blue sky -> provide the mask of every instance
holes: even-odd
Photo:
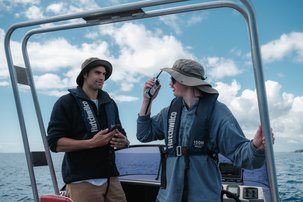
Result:
[[[139,144],[135,137],[136,129],[136,120],[142,99],[142,90],[145,80],[156,75],[162,67],[171,67],[176,58],[192,58],[202,63],[206,70],[207,81],[211,83],[220,93],[219,100],[227,105],[235,115],[247,137],[252,138],[260,122],[255,90],[255,86],[252,66],[247,28],[243,18],[239,13],[231,9],[220,9],[188,13],[108,25],[37,35],[31,38],[28,45],[28,49],[44,123],[46,128],[54,102],[70,88],[75,87],[75,79],[79,72],[81,63],[88,57],[95,56],[106,59],[112,62],[114,69],[112,75],[104,87],[118,103],[122,123],[132,144]],[[303,82],[301,78],[303,74],[303,1],[299,0],[252,0],[256,12],[260,44],[262,53],[264,77],[266,84],[270,121],[276,137],[275,151],[292,151],[303,148],[303,94],[302,90]],[[0,119],[0,152],[23,152],[22,138],[4,51],[4,34],[12,24],[24,21],[87,10],[124,3],[133,2],[125,0],[98,1],[90,0],[45,1],[37,0],[0,0],[0,104],[1,108]],[[20,85],[19,89],[31,150],[38,150],[43,148],[36,116],[30,91],[28,87]],[[162,87],[158,98],[153,105],[153,114],[169,104],[172,97],[171,89],[168,84],[169,76],[164,72],[160,77]],[[15,65],[24,66],[21,50],[21,44],[22,38],[28,29],[21,29],[13,35],[11,45]],[[192,3],[203,2],[196,0],[185,3]]]

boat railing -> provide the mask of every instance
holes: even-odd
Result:
[[[50,171],[55,194],[59,194],[59,190],[50,153],[46,139],[46,133],[34,82],[29,58],[27,50],[27,43],[31,36],[35,34],[92,26],[135,20],[173,14],[211,9],[224,8],[231,8],[238,11],[244,18],[248,29],[251,52],[259,111],[261,126],[264,134],[267,147],[265,148],[266,160],[269,178],[272,201],[279,201],[278,188],[277,183],[275,166],[268,109],[266,93],[258,35],[256,19],[255,13],[252,5],[249,0],[233,1],[214,1],[190,4],[186,4],[175,6],[176,3],[183,2],[182,0],[147,0],[114,6],[106,7],[90,11],[87,11],[35,20],[18,23],[11,26],[6,33],[4,43],[7,62],[18,115],[21,132],[27,163],[34,197],[35,201],[39,201],[39,197],[33,167],[33,162],[27,134],[23,112],[18,88],[18,84],[22,84],[30,86],[31,91],[45,152],[45,154]],[[25,67],[19,67],[14,64],[11,52],[10,43],[12,34],[18,29],[29,27],[35,27],[25,34],[22,43],[22,51]],[[144,8],[162,5],[166,4],[170,6],[166,8],[144,11]],[[44,28],[36,28],[38,25],[54,23]],[[71,20],[78,19],[77,23]]]

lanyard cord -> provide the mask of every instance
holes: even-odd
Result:
[[[145,115],[146,115],[151,104],[151,98],[150,98],[145,111]]]

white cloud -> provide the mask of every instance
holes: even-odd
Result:
[[[33,70],[41,73],[45,72],[46,73],[35,77],[35,81],[37,89],[43,90],[48,89],[60,89],[70,87],[75,85],[75,80],[79,72],[81,63],[88,57],[97,56],[102,58],[106,58],[110,57],[107,52],[108,44],[104,42],[88,44],[89,43],[83,43],[79,46],[73,45],[63,38],[57,38],[42,43],[36,42],[30,42],[28,50],[32,68]],[[58,74],[63,75],[63,79],[56,75],[54,73]],[[51,75],[50,72],[54,72]]]
[[[99,8],[99,7],[95,0],[71,0],[62,2],[58,3],[55,3],[51,4],[46,7],[46,12],[47,12],[51,15],[58,15],[67,14],[84,11],[93,10]]]
[[[2,8],[11,12],[17,9],[17,7],[20,7],[21,11],[13,14],[17,17],[19,17],[23,16],[31,20],[44,18],[46,16],[60,15],[78,12],[86,10],[93,10],[99,8],[99,6],[96,2],[95,0],[69,0],[62,2],[56,3],[52,3],[45,7],[40,6],[40,0],[12,0],[14,1],[6,2],[4,3],[0,1],[0,10]],[[25,11],[23,10],[25,7]]]
[[[201,22],[206,18],[207,14],[207,13],[198,14],[200,15],[191,14],[187,14],[189,16],[185,18],[184,15],[187,15],[185,14],[180,14],[182,15],[175,14],[171,15],[161,16],[159,18],[162,23],[169,27],[178,35],[182,34],[182,30],[184,27],[188,27],[196,24]]]
[[[294,32],[287,34],[283,34],[279,39],[272,41],[266,44],[261,47],[262,55],[263,58],[265,62],[272,62],[278,60],[280,60],[287,56],[292,55],[294,55],[295,61],[298,62],[303,62],[303,33],[301,32]]]
[[[54,90],[44,91],[41,93],[51,96],[59,97],[64,95],[68,93],[67,92],[65,88],[64,90]]]
[[[109,44],[100,39],[100,33],[96,39],[91,43],[83,43],[78,45],[74,45],[64,38],[59,38],[30,42],[28,44],[28,52],[32,69],[35,74],[35,81],[37,89],[50,91],[52,87],[53,90],[65,88],[69,86],[74,86],[75,79],[79,72],[80,65],[84,59],[92,56],[96,56],[107,59],[112,62],[115,72],[110,79],[114,82],[119,83],[121,91],[131,91],[137,82],[138,83],[143,76],[151,77],[158,72],[160,68],[171,66],[176,59],[182,57],[192,57],[178,40],[174,36],[164,35],[159,32],[153,32],[146,29],[143,25],[130,23],[126,23],[120,27],[110,26],[102,27],[102,33],[112,38],[114,43]],[[20,43],[12,41],[12,50],[15,65],[24,66],[23,62],[23,58],[20,52],[15,50],[20,50]],[[110,45],[117,47],[120,52],[116,52]],[[60,74],[65,76],[63,78],[57,77],[53,74]],[[127,86],[125,83],[125,78],[127,78]],[[2,76],[7,78],[8,74]],[[5,34],[3,32],[0,36]]]
[[[122,27],[108,26],[104,30],[102,26],[103,34],[113,38],[114,44],[109,44],[101,40],[95,40],[91,43],[83,43],[79,45],[72,45],[67,39],[60,38],[30,42],[28,44],[28,52],[32,69],[35,72],[39,72],[40,76],[35,77],[37,83],[36,85],[37,89],[41,89],[50,88],[50,86],[45,86],[43,80],[47,79],[52,75],[48,73],[57,73],[64,74],[65,78],[53,78],[49,80],[56,83],[56,85],[51,85],[54,89],[58,89],[62,84],[62,88],[72,84],[79,72],[79,68],[84,59],[92,56],[96,56],[107,59],[113,63],[116,73],[112,75],[111,80],[115,82],[120,83],[122,91],[130,91],[136,83],[138,83],[142,75],[151,77],[158,72],[161,67],[171,66],[176,59],[180,57],[192,57],[182,45],[175,37],[168,35],[162,35],[158,32],[154,32],[147,30],[144,26],[139,24],[125,23]],[[24,66],[23,59],[20,51],[21,47],[20,42],[16,42],[12,41],[11,46],[15,65]],[[3,78],[9,76],[5,66],[1,65],[2,73]],[[109,45],[117,46],[120,52],[109,52],[113,50]],[[125,80],[126,76],[128,81],[127,85],[120,82]],[[4,32],[2,31],[0,35],[3,39]]]
[[[46,7],[46,11],[49,12],[53,12],[51,13],[57,14],[61,13],[64,7],[64,3],[62,2],[58,3],[50,4],[50,5]]]
[[[100,34],[111,37],[120,52],[117,57],[112,57],[111,61],[112,61],[115,68],[115,74],[112,75],[111,79],[117,83],[120,83],[120,88],[124,91],[130,91],[133,86],[140,81],[141,77],[144,76],[152,77],[163,67],[171,66],[177,58],[184,57],[192,58],[193,57],[174,36],[168,35],[164,35],[160,32],[156,31],[147,30],[143,24],[126,23],[119,27],[110,25],[100,27]],[[127,85],[125,85],[125,78],[127,78]]]
[[[289,111],[293,103],[294,96],[290,94],[286,93],[281,93],[281,89],[282,87],[278,82],[272,81],[267,81],[266,84],[266,88],[268,99],[269,105],[269,109],[275,117],[279,115],[279,113],[284,113]]]
[[[11,0],[11,3],[14,4],[39,4],[40,2],[40,0]]]
[[[242,52],[239,48],[236,47],[232,49],[231,48],[230,53],[238,57],[242,57],[243,53]]]
[[[34,5],[38,5],[40,2],[40,0],[1,0],[0,3],[0,10],[3,10],[14,11],[16,7],[21,6]]]
[[[217,82],[214,87],[215,88],[220,92],[220,97],[219,95],[220,100],[224,101],[224,103],[229,104],[233,101],[234,97],[236,97],[238,93],[241,88],[240,84],[236,81],[233,81],[230,85],[222,82]]]
[[[175,15],[168,15],[166,16],[161,16],[159,19],[167,26],[173,29],[176,34],[180,34],[182,33],[179,21],[181,20],[179,16]]]
[[[0,67],[0,78],[2,77],[4,78],[8,76],[8,69],[7,69],[5,53],[4,46],[4,38],[5,34],[4,30],[0,28],[0,62],[1,60]]]
[[[252,134],[252,131],[254,131],[258,125],[258,119],[255,117],[258,117],[258,109],[256,101],[256,96],[254,91],[248,89],[244,89],[241,94],[241,88],[240,84],[236,81],[233,81],[230,85],[225,83],[219,82],[218,81],[214,87],[214,88],[218,89],[219,93],[220,93],[219,100],[226,104],[235,115],[241,126],[245,131],[249,131],[249,134]]]
[[[117,102],[130,102],[137,101],[138,99],[138,97],[131,96],[127,95],[119,95],[111,94],[111,97]]]
[[[220,79],[224,77],[230,76],[234,76],[240,74],[241,72],[233,60],[227,59],[220,57],[208,57],[205,64],[206,68],[208,71],[210,76],[214,79]]]
[[[6,57],[5,55],[4,44],[4,38],[5,34],[4,30],[0,29],[0,62],[1,60],[0,67],[0,78],[8,79],[9,74]],[[22,67],[24,66],[21,52],[20,53],[21,47],[20,43],[12,40],[11,41],[10,45],[12,57],[15,65],[22,66]],[[9,83],[7,82],[3,82],[2,85]]]
[[[97,56],[106,58],[109,57],[107,50],[109,45],[105,42],[87,44],[89,43],[83,43],[79,45],[72,45],[70,42],[63,38],[53,39],[42,43],[36,42],[31,42],[29,45],[29,54],[31,58],[33,68],[40,71],[57,71],[69,67],[77,68],[79,72],[79,67],[82,62],[87,58],[93,56]]]
[[[91,50],[92,52],[90,53],[95,55],[96,51],[92,51],[92,49],[96,48],[98,50],[106,48],[100,48],[99,44],[92,44],[90,45],[85,43],[80,46],[73,45],[63,38],[59,38],[41,42],[30,42],[28,46],[28,52],[31,59],[31,64],[34,69],[41,71],[56,71],[62,68],[70,67],[72,66],[76,66],[82,63],[82,62],[89,53]],[[104,50],[99,52],[101,53],[105,51]]]
[[[85,37],[89,39],[93,39],[93,40],[97,39],[99,35],[97,34],[99,33],[94,32],[90,32],[86,34]]]
[[[43,12],[39,7],[35,6],[33,6],[29,7],[25,12],[25,16],[29,19],[32,20],[44,18],[44,16]]]
[[[138,73],[147,76],[152,76],[162,68],[167,66],[171,66],[176,59],[182,57],[193,57],[174,36],[168,35],[163,35],[157,32],[155,32],[146,29],[144,25],[138,24],[128,23],[124,23],[121,27],[111,26],[102,27],[100,33],[111,37],[120,50],[119,55],[115,60],[115,66],[117,67],[124,72],[130,73],[129,76],[134,74],[137,76]],[[117,76],[118,74],[112,79],[119,80],[124,78]],[[122,73],[121,76],[125,76]]]
[[[204,17],[208,14],[204,13],[202,13],[198,15],[194,15],[189,18],[186,23],[187,23],[188,26],[191,26],[199,23],[203,21],[206,17]]]
[[[61,79],[58,75],[54,74],[47,73],[40,76],[36,76],[34,77],[35,83],[35,85],[38,89],[43,90],[56,89],[60,89],[65,88],[70,86],[69,78],[67,78]]]
[[[277,82],[268,80],[270,81],[266,81],[266,88],[269,114],[271,125],[275,134],[277,147],[283,148],[286,144],[290,144],[294,143],[299,144],[303,144],[303,127],[302,123],[303,117],[303,96],[294,96],[293,94],[282,92],[281,85]],[[217,83],[214,87],[219,90],[220,93],[219,100],[227,105],[234,114],[248,138],[252,138],[258,125],[260,124],[260,117],[256,94],[256,90],[246,89],[241,92],[241,86],[235,80],[231,84]]]
[[[9,82],[7,81],[0,81],[0,88],[1,86],[4,87],[9,86]]]

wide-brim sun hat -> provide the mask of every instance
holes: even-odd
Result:
[[[211,94],[218,94],[218,92],[216,89],[212,88],[211,84],[205,81],[205,75],[203,66],[199,63],[193,60],[189,59],[178,59],[174,64],[172,68],[162,68],[162,70],[168,73],[176,80],[180,83],[187,86],[191,86],[195,87],[203,92]]]
[[[76,81],[79,86],[82,86],[83,84],[83,74],[90,70],[91,69],[98,66],[102,66],[105,67],[106,71],[105,80],[106,80],[111,76],[112,72],[112,67],[111,63],[105,60],[97,58],[98,57],[92,57],[87,59],[82,63],[81,67],[81,71],[77,77]]]

